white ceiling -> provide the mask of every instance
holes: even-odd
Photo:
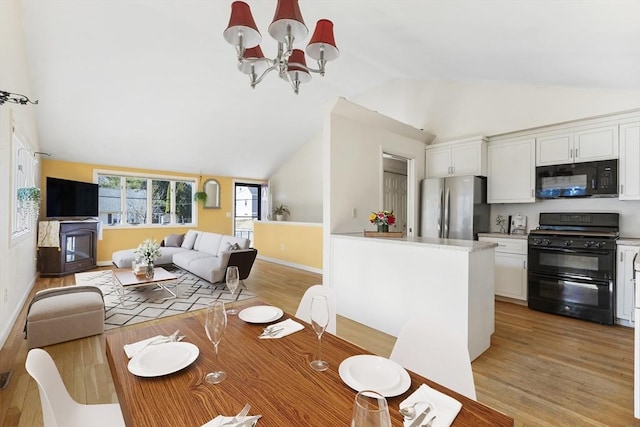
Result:
[[[315,76],[296,96],[287,84],[272,74],[252,91],[247,77],[236,70],[234,48],[223,40],[222,33],[228,22],[231,0],[21,0],[33,98],[40,99],[36,109],[41,150],[53,153],[53,159],[259,179],[266,178],[301,146],[322,130],[323,113],[338,96],[357,101],[358,95],[396,79],[476,81],[492,81],[534,85],[586,87],[605,89],[640,90],[640,0],[554,0],[393,0],[300,0],[300,9],[311,32],[319,18],[332,19],[341,57],[329,63],[326,77]],[[274,15],[276,0],[248,0],[263,38],[262,50],[273,58],[277,46],[266,30]]]

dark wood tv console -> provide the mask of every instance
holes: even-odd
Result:
[[[93,221],[60,221],[59,242],[59,247],[38,247],[38,262],[40,275],[44,277],[58,277],[95,268],[97,264],[97,243],[98,223]]]

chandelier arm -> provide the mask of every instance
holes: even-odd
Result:
[[[269,73],[277,68],[274,62],[269,68],[268,68],[256,79],[253,78],[254,74],[251,75],[251,87],[253,88],[262,81],[265,76]],[[269,62],[273,62],[270,59]]]
[[[14,103],[16,104],[27,105],[27,103],[38,104],[38,100],[32,101],[26,96],[24,95],[0,90],[0,105],[2,105],[6,102]]]

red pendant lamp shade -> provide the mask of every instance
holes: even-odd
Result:
[[[259,45],[261,40],[261,36],[258,30],[252,15],[248,4],[241,1],[236,1],[232,3],[230,20],[228,26],[224,32],[223,35],[226,41],[235,46],[240,45],[240,33],[243,37],[243,47],[250,48]]]
[[[277,6],[273,21],[268,30],[270,35],[279,42],[286,43],[286,36],[290,26],[290,32],[296,40],[303,40],[308,34],[308,29],[305,24],[299,7],[298,0],[278,0]]]
[[[291,80],[296,80],[296,75],[297,73],[297,78],[301,83],[305,83],[311,81],[311,76],[307,69],[302,67],[306,67],[306,62],[305,55],[304,51],[298,49],[294,49],[288,60],[288,72],[291,77]]]
[[[322,19],[317,22],[315,30],[311,39],[306,49],[306,53],[312,58],[316,60],[321,60],[321,52],[324,48],[324,59],[327,61],[336,60],[339,56],[339,51],[336,46],[333,31],[333,24],[330,20]]]
[[[244,51],[242,60],[238,64],[238,68],[242,73],[247,74],[252,74],[252,64],[253,66],[253,72],[259,76],[269,67],[268,61],[266,59],[259,45],[252,48],[249,48]]]

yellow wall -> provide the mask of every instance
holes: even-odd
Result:
[[[159,241],[171,233],[184,233],[191,227],[169,227],[158,225],[146,227],[137,226],[117,228],[107,226],[103,226],[103,239],[98,241],[98,263],[111,261],[113,252],[120,249],[136,248],[145,238],[152,238]],[[94,164],[77,163],[47,159],[42,159],[41,179],[41,188],[46,189],[46,176],[88,182],[93,182],[94,169],[112,170],[120,172],[133,172],[199,178],[199,175],[143,169],[124,168]],[[202,185],[207,179],[214,178],[220,183],[220,209],[203,209],[202,203],[198,202],[198,218],[197,229],[223,234],[231,234],[233,229],[232,218],[226,218],[226,212],[233,212],[233,178],[214,176],[203,176],[198,189],[202,190]],[[43,199],[41,207],[41,217],[45,217],[46,197],[46,191],[43,191]]]
[[[277,259],[318,269],[322,269],[322,252],[323,244],[322,227],[315,224],[306,225],[302,223],[272,222],[255,222],[254,227],[254,246],[258,251],[259,256]]]

